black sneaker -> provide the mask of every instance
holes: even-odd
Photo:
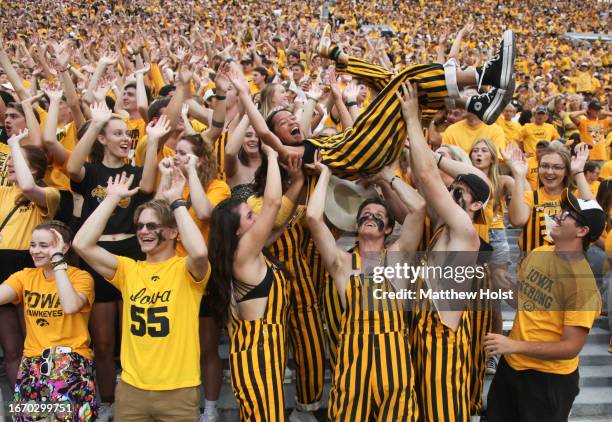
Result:
[[[472,96],[467,100],[466,110],[476,115],[485,123],[489,125],[495,123],[497,119],[509,102],[511,101],[514,89],[514,80],[512,80],[508,90],[495,88],[486,93]]]
[[[508,89],[510,82],[514,80],[515,41],[513,32],[510,30],[506,30],[503,35],[503,38],[499,49],[495,55],[485,62],[483,66],[476,68],[478,83],[478,89],[480,90],[481,86],[490,86],[503,89]]]

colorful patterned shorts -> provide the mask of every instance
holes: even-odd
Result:
[[[14,395],[14,402],[19,403],[70,403],[70,412],[63,411],[51,415],[39,414],[24,414],[14,415],[14,420],[22,422],[51,420],[56,421],[90,421],[95,420],[97,407],[95,385],[95,374],[93,362],[74,352],[66,354],[53,354],[50,375],[41,374],[41,367],[45,361],[42,357],[22,358],[17,377]]]

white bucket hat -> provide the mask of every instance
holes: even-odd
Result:
[[[330,181],[326,195],[325,214],[328,220],[336,227],[346,232],[355,232],[357,212],[361,203],[367,199],[379,197],[378,192],[373,188],[367,188],[355,182],[339,178],[332,175]]]

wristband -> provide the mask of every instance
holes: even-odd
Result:
[[[174,201],[170,204],[170,207],[172,211],[184,206],[186,207],[186,201],[185,201],[182,199],[178,199]]]
[[[584,171],[579,171],[575,173],[573,173],[573,175],[574,177],[581,173],[584,173]]]
[[[234,59],[230,57],[231,58],[226,59],[225,62],[227,63],[231,63],[235,61]]]
[[[342,52],[338,46],[333,46],[332,49],[330,56],[331,59],[335,61],[339,57]]]
[[[50,257],[51,261],[55,256],[60,256],[62,261],[64,258],[64,254],[61,252],[57,252],[53,253]]]
[[[346,104],[347,108],[349,108],[353,106],[357,106],[359,104],[355,101],[351,101],[347,103]]]
[[[444,156],[441,154],[440,155],[440,156],[437,162],[437,166],[439,169],[440,163],[441,161]]]
[[[220,122],[218,121],[212,120],[212,122],[211,122],[213,127],[220,128],[222,129],[224,126],[224,122]]]
[[[70,67],[68,66],[62,69],[58,69],[58,72],[62,73],[68,71]]]
[[[215,98],[218,100],[226,100],[226,96],[224,95],[217,95],[219,94],[215,95]]]
[[[53,265],[53,271],[66,271],[68,267],[68,265],[66,261],[61,261],[61,262],[55,265]]]

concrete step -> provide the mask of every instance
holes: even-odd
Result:
[[[585,365],[581,363],[579,367],[580,377],[580,387],[612,387],[612,365],[599,366]]]
[[[575,417],[584,417],[608,415],[612,415],[612,387],[581,387],[579,395],[576,398],[572,408],[571,415]]]
[[[605,365],[612,366],[612,354],[608,353],[607,348],[607,344],[586,344],[583,348],[580,354],[580,361],[581,365],[586,366],[590,365],[595,366],[601,366]]]

